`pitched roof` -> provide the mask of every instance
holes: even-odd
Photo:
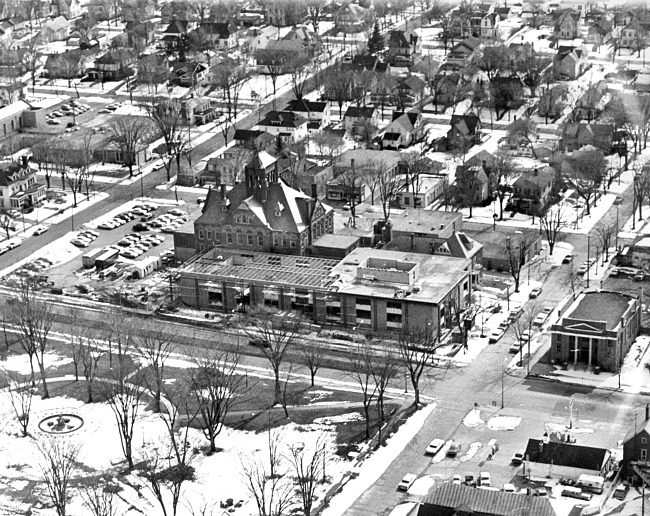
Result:
[[[285,109],[286,111],[305,112],[307,113],[312,112],[317,112],[321,113],[325,111],[327,106],[327,102],[316,102],[307,100],[303,98],[290,101],[287,105]]]
[[[521,513],[521,509],[529,508],[528,514],[533,514],[537,516],[557,516],[547,497],[541,497],[523,496],[517,493],[511,493],[485,490],[463,485],[448,483],[442,483],[429,492],[424,499],[418,512],[418,516],[431,516],[439,514],[453,514],[453,512],[444,511],[444,509],[458,509],[463,508],[463,513],[500,516],[506,516],[515,513]]]
[[[184,20],[172,20],[168,27],[162,32],[165,34],[183,34],[187,32],[188,28],[188,22]]]
[[[66,18],[60,15],[59,17],[49,20],[43,24],[43,30],[47,29],[56,32],[69,28],[70,24]]]
[[[601,470],[604,464],[611,454],[608,449],[590,447],[560,442],[551,441],[544,443],[544,441],[539,439],[529,439],[524,455],[529,461],[539,463],[597,471]]]
[[[461,129],[467,128],[467,134],[473,134],[476,130],[477,126],[480,122],[480,118],[473,114],[468,115],[453,115],[450,121],[451,128],[458,127]]]
[[[370,118],[374,115],[375,111],[375,107],[350,106],[345,113],[344,117],[364,118]]]
[[[235,24],[231,22],[219,22],[205,21],[200,25],[199,30],[206,34],[213,35],[217,35],[221,39],[227,39],[231,35],[237,32],[237,28]]]
[[[487,167],[493,166],[496,162],[496,158],[493,154],[486,150],[482,150],[477,153],[467,160],[466,159],[465,166],[471,166],[482,165],[485,160]]]
[[[298,127],[308,122],[305,118],[296,113],[289,111],[270,111],[264,119],[257,124],[263,126],[292,127]]]
[[[513,186],[524,187],[533,185],[531,186],[546,188],[550,180],[552,182],[555,176],[555,169],[549,166],[546,166],[540,169],[535,168],[532,173],[526,173],[521,175],[513,184]]]

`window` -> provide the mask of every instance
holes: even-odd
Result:
[[[245,235],[241,233],[238,233],[237,236],[237,244],[242,245],[246,244],[245,243]]]
[[[292,248],[296,248],[296,241],[295,237],[291,237],[290,243],[290,247]]]
[[[647,444],[647,438],[643,437],[641,439],[641,444]]]
[[[645,448],[640,450],[640,460],[643,460],[641,461],[647,460],[647,448],[646,450]]]
[[[288,246],[288,239],[286,235],[282,237],[282,246],[285,248],[289,247]]]
[[[277,235],[273,235],[272,241],[273,243],[273,247],[278,247],[279,243],[278,241],[278,237]]]
[[[233,235],[231,232],[227,232],[226,235],[226,241],[228,244],[232,244],[233,242]]]
[[[259,233],[257,235],[257,244],[259,247],[263,247],[264,245],[264,239],[263,234]]]
[[[410,200],[409,197],[404,197],[404,203],[405,205],[409,205],[410,204]]]
[[[213,236],[213,234],[212,230],[207,230],[207,238],[208,240],[212,240]]]
[[[253,234],[248,234],[247,237],[247,242],[249,246],[253,246],[254,244],[254,238]]]
[[[204,233],[203,229],[201,229],[198,231],[198,235],[199,239],[203,239],[204,237]]]

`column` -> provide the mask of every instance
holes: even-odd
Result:
[[[593,342],[592,337],[589,337],[589,350],[588,361],[588,365],[590,368],[592,364],[592,360]]]
[[[574,336],[574,366],[577,365],[578,349],[578,335]]]

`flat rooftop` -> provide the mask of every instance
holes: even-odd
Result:
[[[326,288],[334,281],[330,276],[331,270],[338,264],[338,260],[290,255],[263,253],[248,253],[244,251],[235,251],[217,247],[207,251],[185,264],[181,270],[181,274],[199,275],[211,280],[252,281],[262,284],[283,285],[318,288]]]
[[[336,235],[332,234],[325,234],[315,241],[313,244],[314,247],[318,247],[336,249],[346,249],[358,242],[359,238],[358,236],[341,235],[339,234]]]
[[[576,320],[606,322],[606,330],[613,330],[620,324],[621,318],[628,308],[633,298],[622,293],[608,292],[586,292],[575,301],[573,306],[565,315],[565,317]]]
[[[331,274],[335,280],[330,287],[338,292],[361,296],[391,298],[403,298],[415,302],[438,304],[444,299],[450,289],[458,284],[469,275],[470,259],[368,248],[357,248],[333,268]],[[362,279],[357,277],[357,269],[364,264],[369,258],[402,262],[415,263],[419,265],[417,276],[411,285],[396,283],[387,281]]]
[[[424,210],[416,208],[405,208],[403,209],[391,209],[390,220],[393,226],[393,231],[402,232],[428,233],[440,231],[441,226],[447,227],[452,224],[456,224],[455,231],[461,231],[463,227],[462,214],[459,212],[450,212],[435,210]],[[362,214],[363,217],[370,218],[377,220],[384,218],[383,212],[380,207],[377,211],[367,210]]]

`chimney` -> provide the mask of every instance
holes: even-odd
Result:
[[[351,166],[351,168],[354,169],[355,165],[355,160],[353,159],[350,160]]]
[[[221,200],[222,202],[226,201],[226,185],[223,183],[220,184]]]
[[[533,172],[533,176],[538,176],[538,168],[534,168]]]
[[[313,183],[311,185],[311,196],[314,200],[318,199],[318,191],[317,184]]]
[[[21,157],[22,166],[26,168],[28,167],[29,156],[23,155]]]
[[[650,420],[650,404],[646,404],[645,413],[645,419],[646,421]]]
[[[543,440],[539,442],[539,452],[541,455],[544,451],[544,442]]]

